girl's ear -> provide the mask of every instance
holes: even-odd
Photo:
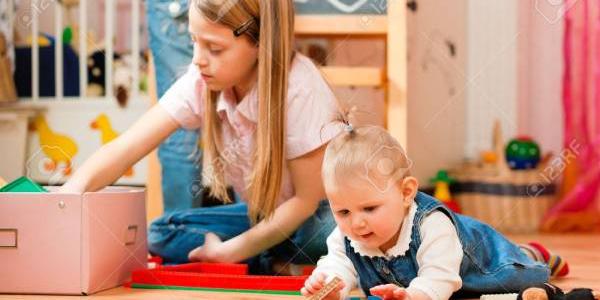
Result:
[[[406,176],[400,183],[400,192],[402,193],[403,197],[404,205],[408,207],[409,206],[411,205],[415,196],[418,191],[419,184],[417,179],[415,177],[411,176]]]

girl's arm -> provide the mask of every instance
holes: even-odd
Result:
[[[60,192],[81,193],[89,191],[96,191],[114,182],[130,167],[140,160],[152,150],[174,131],[179,127],[178,123],[172,119],[165,109],[159,105],[155,105],[139,119],[124,133],[109,143],[105,144],[89,158],[59,190]]]
[[[207,253],[209,260],[231,262],[238,262],[254,256],[269,248],[282,242],[288,237],[305,221],[315,213],[321,200],[326,198],[321,179],[321,166],[326,145],[298,158],[289,161],[289,167],[295,191],[295,195],[276,208],[272,219],[264,220],[247,231],[223,243],[218,252],[223,251],[222,253]]]

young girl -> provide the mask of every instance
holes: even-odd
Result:
[[[550,273],[547,263],[552,260],[553,267],[552,272],[564,276],[568,271],[567,265],[539,244],[520,246],[513,244],[492,228],[473,219],[454,213],[437,200],[417,190],[418,180],[410,176],[411,163],[396,140],[383,129],[375,126],[357,128],[347,125],[346,131],[331,141],[326,150],[322,172],[323,181],[335,220],[338,226],[327,239],[328,255],[320,260],[317,267],[301,291],[306,297],[315,294],[330,280],[337,275],[343,282],[336,291],[329,294],[328,299],[338,299],[356,285],[358,276],[360,286],[366,295],[375,295],[388,299],[445,300],[455,293],[462,295],[486,293],[501,293],[516,292],[525,287],[546,282]]]
[[[239,196],[248,201],[216,207],[194,209],[166,214],[150,226],[148,240],[150,252],[163,257],[167,263],[181,263],[190,261],[237,262],[260,255],[257,271],[270,271],[272,259],[299,264],[315,262],[326,250],[325,239],[335,226],[319,176],[325,144],[343,129],[331,122],[338,110],[334,95],[315,66],[308,58],[293,51],[294,10],[292,0],[245,0],[229,1],[195,0],[189,8],[189,31],[193,41],[194,51],[193,61],[185,75],[176,81],[159,102],[125,133],[93,155],[63,187],[62,191],[81,192],[97,190],[113,182],[128,168],[148,153],[178,128],[202,129],[203,161],[203,184],[209,188],[212,195],[230,201],[226,187],[231,184]]]

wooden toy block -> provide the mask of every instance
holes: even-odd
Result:
[[[339,277],[334,277],[330,282],[325,285],[318,293],[310,297],[309,300],[321,300],[324,298],[336,288],[342,281]]]

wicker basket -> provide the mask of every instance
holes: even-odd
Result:
[[[452,173],[456,180],[454,197],[461,207],[463,214],[471,216],[484,222],[505,233],[533,233],[538,231],[542,218],[555,201],[555,185],[547,183],[540,178],[538,171],[513,171],[506,175],[485,175],[460,171]]]
[[[456,183],[453,187],[454,197],[461,207],[463,214],[473,217],[484,222],[505,233],[533,233],[538,232],[542,220],[545,214],[556,201],[554,183],[548,180],[544,173],[548,159],[539,164],[536,169],[524,170],[511,170],[506,163],[504,155],[504,148],[499,124],[497,123],[494,134],[494,151],[497,157],[496,162],[491,164],[482,162],[466,163],[451,171],[451,175],[456,179]]]

